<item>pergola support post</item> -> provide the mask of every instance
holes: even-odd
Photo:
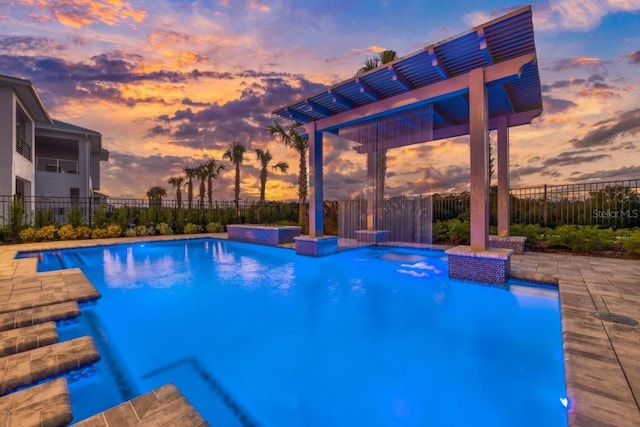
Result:
[[[509,190],[510,186],[509,177],[509,138],[508,117],[502,116],[497,119],[497,154],[498,176],[497,210],[498,218],[498,232],[497,236],[489,236],[489,243],[491,248],[504,248],[511,249],[517,254],[523,254],[525,251],[525,245],[526,237],[522,236],[510,236],[509,232],[510,224],[510,195]]]
[[[469,75],[470,133],[470,175],[471,191],[470,246],[460,246],[447,250],[449,277],[471,280],[502,286],[506,283],[510,268],[510,260],[513,250],[509,249],[489,249],[489,156],[488,131],[488,111],[487,92],[485,81],[485,69],[480,68],[472,70]]]
[[[484,251],[488,248],[489,224],[489,182],[488,165],[489,149],[487,133],[488,129],[487,122],[487,93],[484,75],[484,69],[479,68],[471,71],[469,75],[470,132],[470,200],[471,216],[470,221],[471,233],[470,238],[472,251]]]
[[[310,122],[307,127],[309,142],[309,236],[300,236],[294,238],[296,246],[296,253],[301,255],[316,256],[323,256],[332,254],[337,252],[338,246],[338,238],[332,236],[328,237],[324,237],[324,214],[323,191],[323,136],[322,131],[318,131],[315,122]]]
[[[510,186],[509,177],[509,136],[508,121],[506,116],[498,117],[497,124],[497,155],[498,177],[497,212],[498,210],[498,237],[505,238],[509,237],[510,213],[510,197],[509,190]]]

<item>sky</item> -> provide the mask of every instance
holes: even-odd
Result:
[[[367,57],[389,48],[402,57],[525,5],[498,0],[459,1],[403,0],[208,0],[142,1],[108,0],[0,0],[0,74],[29,79],[36,87],[52,118],[98,131],[111,158],[101,164],[101,192],[113,197],[144,197],[147,189],[158,184],[174,195],[167,179],[184,175],[183,170],[213,159],[227,167],[213,185],[215,199],[233,199],[234,170],[221,156],[235,140],[249,148],[241,168],[241,199],[259,198],[259,165],[252,150],[270,148],[275,162],[286,161],[291,166],[286,174],[270,170],[266,193],[267,200],[297,200],[298,156],[267,133],[265,127],[274,121],[273,110],[352,77]],[[545,112],[530,125],[510,129],[510,167],[512,187],[637,179],[640,173],[640,0],[552,0],[531,2]],[[465,191],[469,184],[468,136],[389,150],[386,196]],[[325,200],[361,196],[366,184],[366,159],[342,142],[325,149]]]

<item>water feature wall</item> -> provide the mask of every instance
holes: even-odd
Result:
[[[432,196],[398,196],[384,200],[378,228],[382,230],[389,230],[389,241],[413,243],[432,243],[432,229],[433,221]],[[367,230],[367,199],[359,198],[355,199],[340,200],[338,204],[338,229],[340,237],[345,238],[356,239],[356,231]]]

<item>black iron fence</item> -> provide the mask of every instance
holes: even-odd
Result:
[[[169,225],[177,232],[181,232],[185,225],[189,223],[205,226],[211,222],[217,222],[223,225],[234,223],[275,223],[282,222],[293,223],[298,221],[298,204],[289,202],[223,201],[201,202],[195,199],[190,205],[187,201],[179,203],[175,200],[160,200],[112,198],[50,197],[39,196],[16,199],[10,196],[0,196],[0,226],[18,223],[38,227],[63,224],[86,225],[93,227],[103,227],[113,224],[119,225],[123,230],[133,226],[165,223]]]
[[[559,185],[546,185],[534,187],[516,188],[510,190],[510,223],[535,224],[552,228],[562,225],[586,225],[616,228],[627,228],[640,227],[640,179],[631,180]],[[433,195],[433,220],[468,219],[470,215],[470,197],[468,192],[455,194]],[[492,187],[490,193],[490,221],[492,225],[497,225],[497,187]]]
[[[24,197],[18,200],[11,196],[0,196],[0,226],[13,226],[32,225],[37,227],[53,224],[86,224],[95,228],[117,223],[124,229],[137,225],[167,223],[178,233],[188,223],[205,226],[212,221],[223,225],[234,223],[296,223],[298,219],[298,206],[297,202],[224,201],[184,200],[179,203],[171,199],[153,200],[141,199],[60,197]],[[536,224],[551,227],[568,224],[623,228],[640,227],[640,179],[622,181],[516,188],[510,190],[511,223]],[[470,218],[470,197],[468,192],[453,194],[436,194],[429,196],[386,198],[382,225],[400,224],[404,235],[422,236],[429,226],[425,222],[426,203],[431,203],[433,220],[466,219]],[[366,225],[366,200],[356,199],[348,201],[325,202],[325,229],[334,235],[340,229],[350,235],[353,228],[363,229]],[[497,189],[492,186],[490,194],[490,221],[494,226],[497,222]],[[398,211],[409,212],[412,220],[398,217]],[[342,207],[350,205],[349,213]],[[356,215],[352,219],[345,215]]]

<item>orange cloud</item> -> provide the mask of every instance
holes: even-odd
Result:
[[[57,21],[64,25],[76,28],[95,23],[102,23],[111,26],[129,20],[140,22],[146,17],[146,10],[133,8],[128,2],[117,0],[55,0],[47,2],[39,0],[31,1],[27,0],[24,4],[29,4],[39,8],[47,8]]]
[[[149,43],[160,48],[164,48],[171,45],[183,42],[187,42],[190,40],[190,36],[184,33],[180,33],[175,31],[157,31],[149,34]]]

